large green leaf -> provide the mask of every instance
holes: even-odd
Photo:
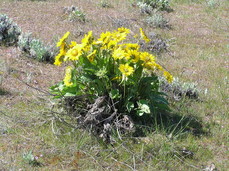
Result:
[[[119,91],[119,89],[112,89],[110,92],[110,97],[113,99],[121,98],[122,96]]]
[[[140,116],[141,116],[145,113],[149,114],[150,113],[151,113],[149,102],[146,100],[142,100],[144,99],[140,100],[137,102],[138,106],[137,114]]]
[[[129,113],[130,112],[134,109],[134,103],[132,102],[128,102],[126,106],[126,107]]]

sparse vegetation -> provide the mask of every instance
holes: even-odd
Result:
[[[110,2],[108,1],[110,0],[100,0],[102,1],[98,4],[102,7],[105,8],[111,8],[112,6]]]
[[[0,44],[2,44],[8,46],[13,45],[17,45],[18,38],[21,33],[21,29],[11,20],[13,19],[10,19],[7,15],[1,14],[0,15]]]
[[[127,18],[111,18],[110,16],[110,20],[112,21],[112,26],[117,29],[118,28],[122,27],[131,28],[132,26],[132,22]]]
[[[120,127],[125,130],[123,124],[129,131],[134,125],[132,121],[140,123],[142,115],[148,115],[153,121],[153,116],[159,112],[168,110],[168,104],[163,94],[158,91],[159,86],[158,79],[158,73],[162,73],[170,84],[173,80],[173,76],[156,62],[155,56],[147,52],[141,51],[138,43],[128,43],[127,36],[132,31],[123,27],[111,32],[101,33],[99,38],[95,39],[91,31],[86,34],[79,45],[73,41],[68,45],[67,40],[70,33],[68,32],[61,38],[57,44],[60,48],[60,52],[55,58],[55,65],[60,66],[64,62],[73,63],[65,69],[65,78],[59,83],[51,87],[51,91],[56,95],[55,98],[66,98],[71,97],[69,101],[83,97],[82,100],[75,100],[72,111],[75,117],[81,119],[77,123],[83,127],[88,127],[95,129],[102,138],[110,140],[111,133],[106,133],[112,129],[120,129]],[[139,37],[146,42],[150,41],[141,27]],[[117,124],[127,119],[129,123],[121,124]]]
[[[146,16],[145,23],[151,27],[157,27],[165,29],[166,28],[170,28],[170,26],[168,20],[164,17],[162,13],[155,11],[149,16],[147,18]]]
[[[161,37],[161,36],[155,33],[151,32],[150,34],[149,32],[149,36],[150,42],[147,43],[143,41],[140,44],[142,49],[146,51],[148,51],[153,54],[157,54],[159,56],[164,52],[168,52],[169,48],[169,44],[171,40],[166,40],[162,38]]]
[[[68,15],[69,15],[68,17],[69,21],[74,22],[80,22],[85,23],[86,21],[86,14],[81,10],[77,8],[79,7],[74,7],[74,6],[69,9],[71,10],[67,10]]]
[[[198,87],[197,84],[193,83],[183,83],[177,78],[175,78],[173,82],[170,84],[162,77],[158,80],[160,80],[160,85],[161,91],[165,92],[168,96],[168,98],[176,100],[178,100],[178,101],[185,97],[192,99],[198,99],[201,91],[196,87]],[[205,93],[206,94],[207,94],[207,90],[204,91],[202,95]]]
[[[153,11],[149,14],[145,12],[141,13],[136,0],[126,1],[120,0],[110,1],[113,8],[103,8],[98,5],[102,0],[60,1],[53,0],[41,1],[14,1],[0,0],[0,10],[20,26],[23,32],[32,32],[34,37],[44,45],[48,44],[55,45],[60,36],[70,30],[68,45],[73,40],[79,44],[85,34],[92,30],[95,38],[99,38],[102,32],[111,31],[123,26],[131,29],[130,42],[137,41],[132,37],[141,26],[151,40],[146,44],[141,44],[143,49],[159,55],[156,61],[178,78],[171,85],[159,78],[160,90],[166,92],[170,110],[161,112],[151,115],[144,114],[132,120],[139,119],[139,123],[135,123],[134,129],[124,134],[122,129],[112,129],[107,125],[103,125],[105,130],[113,133],[109,143],[105,143],[98,137],[93,135],[94,131],[86,130],[79,126],[80,119],[76,113],[70,111],[75,102],[81,100],[73,97],[64,98],[59,104],[66,108],[58,108],[56,100],[49,101],[54,95],[48,91],[49,87],[56,84],[64,78],[64,71],[67,63],[59,67],[51,64],[38,62],[29,58],[23,58],[17,47],[1,43],[0,50],[0,75],[2,79],[0,89],[0,170],[225,170],[229,169],[228,160],[228,97],[228,17],[227,13],[229,4],[228,0],[214,1],[213,5],[208,5],[208,0],[174,0],[168,1],[174,12],[169,13],[160,10],[171,25],[173,29],[162,29],[158,27],[151,27],[145,24],[144,19],[152,15]],[[69,22],[67,13],[63,13],[63,7],[79,7],[86,15],[87,22]],[[122,115],[123,119],[116,122],[121,126],[132,123],[128,116]],[[80,110],[84,104],[94,104],[93,99],[77,103]],[[40,164],[40,168],[28,163],[35,158]],[[89,107],[77,112],[88,112]],[[155,33],[151,38],[149,33]],[[168,40],[173,40],[173,44]],[[116,95],[115,90],[112,95]]]
[[[140,2],[137,3],[138,8],[139,6],[140,11],[142,14],[146,14],[150,15],[153,11],[153,7],[146,3],[140,1]]]
[[[54,48],[50,46],[50,47],[44,45],[40,40],[32,38],[31,34],[27,33],[25,34],[21,34],[23,35],[19,36],[18,45],[22,52],[27,56],[31,58],[33,58],[39,61],[44,61],[51,62],[51,64],[54,60]]]
[[[171,10],[171,9],[170,5],[169,0],[137,0],[138,4],[144,8],[142,9],[149,9],[149,5],[152,9],[164,10],[167,11]]]
[[[39,166],[41,166],[41,163],[38,162],[38,157],[33,155],[33,153],[31,149],[29,152],[25,152],[22,157],[23,159],[26,163],[27,164],[28,164],[34,167]]]
[[[220,2],[217,2],[217,0],[207,0],[206,2],[208,7],[210,8],[214,8],[218,5],[219,5]]]

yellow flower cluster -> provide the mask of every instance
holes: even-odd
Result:
[[[128,76],[132,74],[134,72],[134,68],[130,66],[128,65],[130,64],[120,64],[119,69],[121,71],[124,76]]]
[[[68,66],[66,69],[65,73],[65,77],[63,81],[65,82],[63,83],[67,86],[72,86],[73,84],[72,80],[71,82],[72,78],[72,67]]]
[[[168,81],[170,82],[174,79],[170,73],[163,69],[163,67],[156,63],[155,56],[147,52],[141,52],[139,44],[133,43],[125,43],[124,41],[127,37],[131,30],[122,27],[112,32],[107,32],[101,33],[100,37],[95,41],[93,36],[92,31],[88,32],[85,36],[81,41],[81,43],[71,42],[69,45],[66,40],[70,33],[68,32],[63,36],[57,44],[57,47],[60,47],[60,52],[55,58],[54,65],[61,65],[62,62],[68,61],[77,62],[81,57],[86,58],[92,63],[97,64],[98,60],[102,60],[105,58],[112,58],[108,60],[113,60],[113,65],[117,66],[118,70],[119,70],[123,77],[128,77],[135,73],[135,69],[139,66],[143,66],[144,70],[153,71],[160,70]],[[64,81],[65,85],[69,87],[72,83],[68,80],[70,80],[70,72],[72,69],[68,67],[66,70],[66,75]],[[140,37],[147,42],[151,41],[140,27]],[[114,77],[120,77],[120,75],[114,75]]]
[[[146,35],[142,28],[140,28],[140,35],[143,40],[145,40],[146,43],[150,42],[150,40]]]

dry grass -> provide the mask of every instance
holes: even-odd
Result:
[[[51,42],[55,40],[66,32],[71,31],[76,39],[79,32],[87,33],[93,27],[93,31],[98,34],[106,30],[114,30],[112,22],[118,20],[127,19],[131,24],[128,26],[140,28],[138,23],[133,23],[133,20],[139,19],[139,13],[134,11],[138,10],[131,7],[131,3],[122,3],[122,1],[115,1],[111,4],[113,4],[114,8],[102,8],[99,4],[100,1],[81,0],[75,1],[67,1],[64,0],[60,1],[44,1],[46,2],[38,1],[33,2],[29,1],[24,1],[6,2],[2,3],[1,8],[1,12],[7,14],[11,18],[17,23],[19,24],[23,32],[31,32],[37,37],[47,42]],[[77,7],[86,14],[87,22],[84,24],[77,22],[76,23],[68,21],[68,17],[64,12],[64,8],[72,6],[72,5]],[[136,17],[135,12],[137,15]]]
[[[32,32],[34,36],[48,43],[53,43],[67,31],[72,32],[72,39],[81,40],[80,32],[85,33],[92,29],[96,36],[104,30],[114,30],[121,23],[135,31],[140,27],[144,27],[147,32],[156,32],[167,38],[175,38],[170,54],[165,54],[158,60],[174,75],[185,81],[197,82],[199,87],[208,90],[207,96],[202,95],[203,102],[181,102],[172,106],[183,115],[192,115],[202,119],[211,135],[198,137],[188,134],[186,138],[169,138],[165,131],[159,135],[157,131],[145,138],[137,145],[126,140],[115,147],[106,149],[101,146],[86,133],[84,138],[78,133],[61,136],[53,136],[52,125],[53,118],[41,114],[48,110],[47,103],[49,99],[38,91],[27,86],[17,79],[22,80],[32,86],[41,89],[48,90],[48,87],[61,80],[63,73],[63,67],[57,67],[28,59],[20,55],[19,51],[13,47],[0,47],[0,70],[3,74],[3,80],[0,91],[5,95],[0,95],[0,170],[18,169],[31,170],[69,170],[73,169],[88,170],[131,170],[135,168],[139,170],[198,170],[214,163],[219,170],[227,170],[228,166],[228,134],[228,68],[229,64],[228,57],[228,26],[229,20],[227,15],[228,5],[227,0],[222,0],[220,5],[212,9],[208,8],[204,2],[198,3],[174,2],[172,7],[175,11],[166,15],[172,26],[171,30],[152,29],[144,25],[139,11],[127,1],[118,0],[110,2],[114,8],[103,8],[98,5],[100,1],[87,0],[67,1],[69,0],[49,1],[8,1],[0,0],[0,11],[10,17],[21,27],[23,32]],[[78,6],[86,15],[87,23],[71,22],[67,21],[67,15],[63,13],[63,8],[72,5]],[[23,162],[22,154],[32,149],[35,155],[44,155],[39,161],[44,165],[37,169]],[[194,153],[194,159],[184,159],[176,153],[177,149],[185,147]],[[61,132],[59,127],[54,125],[55,130]],[[7,130],[6,134],[1,132],[3,128]],[[170,153],[177,154],[178,157],[171,155]],[[67,128],[64,132],[70,132]]]

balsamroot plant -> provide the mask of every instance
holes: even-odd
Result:
[[[55,98],[67,97],[72,96],[81,97],[86,95],[89,99],[95,101],[94,106],[101,108],[102,102],[107,101],[111,102],[112,114],[115,111],[121,114],[126,114],[130,116],[141,116],[145,114],[151,115],[158,110],[163,109],[168,109],[168,104],[164,97],[165,94],[159,92],[159,84],[158,75],[163,75],[168,82],[172,82],[173,78],[172,75],[156,62],[156,57],[147,52],[141,51],[138,43],[127,43],[127,37],[132,32],[128,29],[123,27],[109,33],[109,31],[102,33],[98,39],[94,38],[92,31],[88,32],[81,41],[81,43],[77,43],[73,41],[69,43],[67,39],[70,33],[69,31],[60,39],[56,46],[60,48],[60,53],[55,58],[54,64],[58,66],[63,64],[67,65],[64,79],[59,83],[51,87],[51,91],[56,95]],[[134,37],[138,37],[137,42],[141,39],[147,42],[151,41],[140,27],[140,34]],[[105,111],[101,109],[105,114]]]

